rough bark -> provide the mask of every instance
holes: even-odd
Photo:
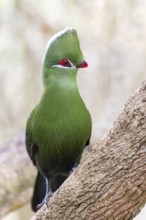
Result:
[[[35,220],[84,220],[128,220],[133,219],[144,205],[146,201],[146,80],[138,90],[128,101],[123,111],[118,118],[113,127],[98,144],[92,147],[90,151],[84,155],[79,166],[73,173],[64,183],[49,201],[48,207],[44,206],[40,209],[32,219]]]
[[[32,185],[33,183],[36,170],[32,165],[32,164],[26,152],[24,141],[24,132],[17,134],[11,141],[10,141],[4,146],[0,148],[0,219],[8,213],[17,209],[25,204],[27,204],[30,200],[32,192]]]

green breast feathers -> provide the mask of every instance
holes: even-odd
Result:
[[[74,166],[79,163],[83,150],[89,143],[91,132],[91,117],[79,93],[78,87],[76,79],[79,68],[84,68],[88,66],[87,62],[84,59],[80,46],[76,30],[72,28],[65,28],[65,29],[52,37],[48,43],[43,61],[42,70],[44,89],[41,99],[28,118],[26,130],[26,147],[29,155],[33,163],[37,168],[39,172],[37,176],[32,202],[32,208],[35,212],[43,203],[47,203],[50,194],[58,188],[67,177]],[[44,179],[46,182],[46,195],[44,192]],[[38,206],[44,196],[45,198],[42,203]]]

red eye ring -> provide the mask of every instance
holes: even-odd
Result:
[[[66,58],[62,59],[59,63],[59,65],[61,65],[65,67],[71,67],[72,65],[70,61],[67,59]]]

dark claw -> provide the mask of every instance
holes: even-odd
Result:
[[[71,171],[69,173],[70,176],[76,169],[78,165],[78,163],[77,163],[73,166],[75,167],[72,167]]]

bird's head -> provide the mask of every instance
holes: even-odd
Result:
[[[84,60],[82,52],[80,48],[79,42],[76,30],[72,28],[65,28],[65,29],[61,31],[56,34],[49,40],[46,51],[43,61],[43,76],[44,84],[46,84],[50,75],[60,75],[58,74],[65,75],[69,75],[76,73],[79,68],[84,68],[88,66],[87,62]]]

